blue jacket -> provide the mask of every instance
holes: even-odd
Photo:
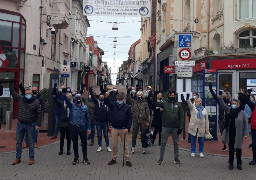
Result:
[[[60,107],[56,104],[55,103],[54,111],[55,115],[61,116],[61,107]],[[64,97],[66,97],[66,95],[64,95],[60,92],[56,94],[56,99],[59,101],[64,101]]]
[[[252,117],[251,116],[252,112],[250,108],[246,103],[245,108],[244,110],[248,119]]]
[[[64,99],[66,103],[70,110],[70,125],[81,126],[87,126],[87,130],[91,130],[91,125],[90,120],[89,113],[88,109],[86,105],[77,106],[75,103],[71,103],[67,97],[65,96],[64,95]]]

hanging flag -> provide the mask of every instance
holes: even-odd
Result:
[[[83,6],[84,12],[82,13],[86,16],[120,16],[125,17],[123,16],[134,17],[150,17],[151,5],[150,0],[83,0]]]

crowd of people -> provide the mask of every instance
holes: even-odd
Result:
[[[112,152],[112,157],[108,165],[116,164],[118,148],[118,138],[119,136],[123,146],[124,154],[124,159],[127,166],[131,167],[127,137],[127,133],[131,131],[132,137],[132,142],[131,153],[133,154],[137,152],[136,146],[138,133],[141,140],[142,149],[141,152],[147,154],[146,148],[155,144],[158,134],[158,144],[160,147],[159,159],[157,163],[160,166],[164,161],[165,148],[171,133],[174,147],[174,164],[181,164],[179,157],[179,136],[184,129],[185,115],[189,118],[188,134],[189,132],[188,142],[191,143],[191,157],[196,157],[196,144],[197,138],[199,145],[199,157],[204,158],[204,143],[205,139],[211,139],[211,135],[209,125],[208,113],[198,93],[194,92],[192,98],[189,94],[181,95],[182,103],[178,102],[178,94],[172,90],[163,94],[157,91],[153,91],[152,87],[148,86],[146,90],[139,88],[132,87],[130,90],[127,86],[127,93],[119,92],[116,86],[101,85],[100,88],[101,93],[97,95],[91,86],[87,91],[85,84],[81,84],[81,89],[77,91],[67,88],[62,84],[59,89],[55,83],[51,94],[55,104],[55,130],[53,139],[57,138],[60,131],[60,148],[59,155],[63,155],[65,138],[67,142],[67,155],[71,155],[71,140],[73,145],[74,159],[72,163],[75,166],[79,161],[79,155],[78,151],[79,143],[82,147],[83,158],[82,162],[88,165],[90,164],[87,154],[87,141],[90,140],[90,146],[94,146],[95,142],[95,133],[97,133],[98,147],[96,151],[100,152],[104,149],[103,144],[102,137],[104,137],[107,152]],[[222,135],[223,151],[227,150],[226,144],[228,144],[229,154],[229,169],[232,170],[234,166],[234,155],[236,152],[237,162],[237,168],[242,171],[242,151],[243,141],[250,133],[251,144],[253,155],[253,159],[249,165],[256,165],[256,107],[255,97],[251,95],[251,89],[246,93],[239,93],[239,98],[232,100],[230,94],[225,92],[221,93],[217,96],[210,85],[210,91],[214,99],[219,106],[219,119],[220,131]],[[21,162],[22,143],[25,136],[26,142],[26,147],[29,147],[29,165],[34,164],[34,149],[37,145],[37,141],[38,131],[41,124],[41,115],[44,108],[44,103],[36,87],[31,88],[24,88],[20,83],[21,94],[17,94],[14,89],[13,82],[10,82],[10,92],[14,99],[18,101],[18,114],[16,156],[15,161],[11,164],[15,165]],[[109,133],[111,133],[112,142],[112,146],[110,146]],[[80,144],[78,136],[80,137]]]

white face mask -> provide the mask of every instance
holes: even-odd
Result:
[[[116,92],[117,90],[118,89],[114,89],[112,90]]]

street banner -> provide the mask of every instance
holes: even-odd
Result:
[[[118,16],[125,17],[123,16],[130,17],[150,17],[151,12],[151,0],[83,0],[83,15],[88,16]]]

